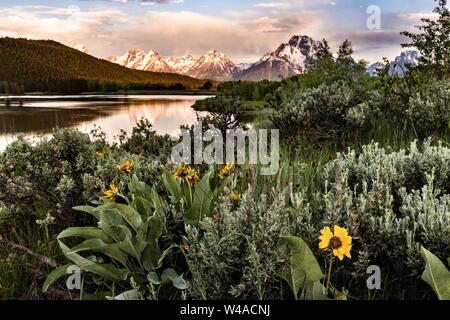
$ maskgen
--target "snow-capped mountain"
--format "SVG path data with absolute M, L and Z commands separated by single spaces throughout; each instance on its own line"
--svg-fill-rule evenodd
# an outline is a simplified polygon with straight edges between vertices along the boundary
M 89 51 L 86 46 L 80 43 L 75 42 L 77 41 L 71 40 L 73 41 L 70 41 L 66 44 L 67 46 L 82 52 L 88 54 L 89 54 Z
M 184 55 L 186 56 L 178 57 L 169 57 L 165 59 L 166 63 L 172 68 L 173 72 L 181 74 L 185 74 L 194 64 L 197 60 L 191 55 Z
M 384 69 L 386 65 L 380 62 L 377 62 L 371 65 L 367 68 L 367 73 L 368 73 L 370 77 L 377 77 L 378 75 L 378 71 Z
M 255 64 L 253 63 L 240 63 L 236 65 L 238 72 L 242 72 L 248 69 Z
M 237 67 L 225 54 L 216 50 L 212 50 L 196 60 L 192 55 L 187 55 L 180 57 L 163 57 L 154 51 L 146 52 L 140 49 L 129 50 L 124 56 L 111 56 L 107 58 L 108 61 L 116 63 L 129 68 L 148 71 L 171 73 L 176 73 L 186 75 L 200 79 L 208 79 L 222 81 L 232 80 L 237 71 Z
M 297 74 L 304 73 L 309 67 L 313 59 L 314 53 L 314 45 L 315 41 L 311 38 L 307 36 L 296 35 L 291 38 L 289 42 L 281 44 L 275 51 L 267 54 L 257 62 L 245 70 L 239 73 L 235 78 L 242 80 L 258 81 L 263 79 L 272 80 L 280 80 Z
M 392 61 L 389 64 L 389 76 L 397 75 L 404 76 L 408 70 L 408 66 L 416 66 L 419 64 L 420 52 L 413 50 L 408 50 L 403 52 Z M 384 69 L 386 65 L 380 62 L 378 62 L 368 67 L 367 71 L 370 76 L 375 77 L 377 76 L 377 70 Z
M 390 75 L 405 75 L 407 72 L 408 65 L 413 66 L 413 67 L 418 65 L 420 56 L 421 56 L 419 52 L 414 50 L 408 50 L 401 53 L 400 56 L 397 56 L 394 61 L 390 63 L 389 74 Z
M 173 73 L 173 70 L 161 55 L 156 52 L 152 50 L 148 52 L 140 49 L 134 49 L 129 51 L 122 56 L 111 56 L 107 58 L 108 61 L 116 63 L 129 68 L 140 70 L 156 72 Z
M 237 71 L 237 67 L 225 54 L 220 52 L 216 50 L 211 50 L 197 60 L 192 66 L 186 73 L 188 75 L 195 78 L 202 79 L 210 79 L 214 80 L 223 81 L 232 80 L 234 76 Z

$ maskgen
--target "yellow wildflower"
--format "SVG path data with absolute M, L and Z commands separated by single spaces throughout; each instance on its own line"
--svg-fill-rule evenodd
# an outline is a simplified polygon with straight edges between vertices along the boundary
M 338 257 L 342 261 L 346 255 L 351 260 L 351 256 L 350 252 L 352 247 L 352 237 L 349 236 L 347 229 L 338 226 L 334 226 L 334 231 L 333 233 L 329 227 L 327 227 L 320 231 L 321 235 L 320 238 L 319 249 L 325 249 L 330 248 L 332 251 L 334 256 Z
M 231 200 L 235 202 L 239 202 L 241 199 L 241 198 L 240 194 L 239 194 L 235 192 L 233 192 L 230 196 Z
M 118 187 L 113 183 L 111 183 L 108 190 L 107 190 L 102 194 L 104 194 L 103 198 L 108 199 L 114 202 L 119 191 Z
M 196 170 L 191 167 L 187 165 L 182 165 L 184 166 L 179 167 L 173 175 L 174 179 L 177 180 L 184 179 L 190 184 L 194 184 L 199 182 L 200 178 Z
M 220 180 L 224 180 L 231 172 L 234 168 L 234 165 L 232 164 L 227 164 L 221 169 L 217 175 L 218 176 Z
M 189 250 L 189 245 L 185 243 L 180 245 L 180 249 L 184 252 L 188 252 Z
M 101 151 L 97 151 L 96 154 L 96 156 L 100 158 L 104 158 L 106 154 L 104 153 L 106 152 Z
M 127 160 L 122 164 L 117 165 L 117 169 L 120 171 L 126 172 L 127 173 L 131 173 L 133 169 L 133 162 L 129 160 Z

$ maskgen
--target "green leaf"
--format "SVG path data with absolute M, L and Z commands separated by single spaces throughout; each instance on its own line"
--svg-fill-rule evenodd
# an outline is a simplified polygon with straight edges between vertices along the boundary
M 422 246 L 420 252 L 426 263 L 425 269 L 422 275 L 422 279 L 429 285 L 430 285 L 435 292 L 439 300 L 450 300 L 450 272 L 445 266 L 443 262 L 429 251 Z
M 133 201 L 132 205 L 144 219 L 148 218 L 153 212 L 153 203 L 148 200 L 140 196 L 137 196 Z
M 99 221 L 99 226 L 103 231 L 117 242 L 121 242 L 125 240 L 127 237 L 130 238 L 132 237 L 132 234 L 129 228 L 123 225 L 111 226 L 104 222 L 105 221 Z
M 166 189 L 170 194 L 174 203 L 178 203 L 181 197 L 181 190 L 180 186 L 175 180 L 171 174 L 167 172 L 165 172 L 163 176 L 163 182 Z
M 164 216 L 164 209 L 163 202 L 158 194 L 155 189 L 152 189 L 151 194 L 151 196 L 153 203 L 154 208 L 156 213 L 160 216 Z
M 104 232 L 101 228 L 93 227 L 74 227 L 72 228 L 68 228 L 64 230 L 58 235 L 57 239 L 61 239 L 71 237 L 80 237 L 85 239 L 89 239 L 96 238 L 100 239 L 107 243 L 109 243 L 113 242 L 113 239 Z
M 121 251 L 118 244 L 108 244 L 100 239 L 89 239 L 76 246 L 72 248 L 71 252 L 76 253 L 86 251 L 92 251 L 102 253 L 119 262 L 125 267 L 127 263 L 128 257 L 125 253 Z
M 185 223 L 196 226 L 205 216 L 209 216 L 211 211 L 211 202 L 213 197 L 210 186 L 210 173 L 207 173 L 195 187 L 193 198 L 192 205 L 185 216 Z
M 161 284 L 161 281 L 157 273 L 155 272 L 149 272 L 149 273 L 147 277 L 148 281 L 153 284 L 156 285 L 157 285 Z
M 326 293 L 326 289 L 323 284 L 319 281 L 315 281 L 307 284 L 306 291 L 306 300 L 329 300 Z
M 189 286 L 189 284 L 183 279 L 183 275 L 178 275 L 175 270 L 171 268 L 168 268 L 163 271 L 162 277 L 161 275 L 162 283 L 169 281 L 172 282 L 173 286 L 178 289 L 181 290 L 186 290 Z
M 72 264 L 67 264 L 62 266 L 61 266 L 52 271 L 47 277 L 43 285 L 42 290 L 44 292 L 46 292 L 50 286 L 63 277 L 67 274 L 67 271 L 68 267 L 72 266 Z
M 137 232 L 139 228 L 142 223 L 142 219 L 140 215 L 136 210 L 131 207 L 127 205 L 121 204 L 116 204 L 116 207 L 119 212 L 122 216 L 130 225 L 133 229 Z
M 109 204 L 107 205 L 111 208 L 108 209 L 104 208 L 100 211 L 99 212 L 100 221 L 99 224 L 101 223 L 105 223 L 111 226 L 118 226 L 123 225 L 124 221 L 122 216 L 118 210 L 110 206 L 115 204 Z M 102 206 L 100 207 L 104 207 L 106 206 Z
M 64 255 L 71 261 L 80 268 L 80 270 L 94 273 L 99 275 L 110 280 L 117 281 L 122 281 L 126 280 L 129 274 L 127 270 L 123 269 L 119 269 L 112 265 L 108 264 L 98 264 L 77 254 L 78 253 L 71 252 L 71 249 L 65 245 L 62 241 L 58 240 L 59 245 Z
M 289 284 L 296 299 L 298 299 L 298 293 L 301 288 L 305 288 L 308 289 L 307 286 L 313 283 L 321 280 L 324 276 L 318 263 L 313 253 L 303 239 L 297 237 L 287 236 L 280 237 L 287 246 L 289 258 L 289 266 L 282 271 L 280 277 L 286 281 Z M 308 296 L 307 292 L 306 296 Z
M 89 206 L 77 206 L 72 208 L 73 210 L 87 213 L 93 215 L 98 221 L 100 218 L 98 212 L 94 211 L 95 207 Z

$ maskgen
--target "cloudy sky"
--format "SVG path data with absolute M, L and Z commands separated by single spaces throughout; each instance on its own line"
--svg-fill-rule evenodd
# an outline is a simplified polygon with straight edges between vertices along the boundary
M 401 51 L 400 44 L 404 39 L 399 35 L 400 31 L 410 29 L 424 16 L 430 16 L 435 0 L 238 0 L 213 1 L 207 0 L 41 0 L 0 0 L 0 36 L 24 37 L 36 39 L 52 39 L 65 43 L 72 40 L 85 44 L 91 53 L 100 57 L 116 54 L 122 54 L 132 48 L 153 49 L 163 55 L 180 55 L 189 53 L 197 56 L 215 48 L 229 55 L 236 62 L 254 62 L 267 52 L 272 51 L 295 34 L 305 34 L 317 39 L 327 38 L 334 49 L 347 38 L 353 42 L 357 58 L 375 62 L 385 57 L 393 58 Z M 381 13 L 381 29 L 368 29 L 367 22 L 373 12 L 367 13 L 369 6 L 377 6 Z

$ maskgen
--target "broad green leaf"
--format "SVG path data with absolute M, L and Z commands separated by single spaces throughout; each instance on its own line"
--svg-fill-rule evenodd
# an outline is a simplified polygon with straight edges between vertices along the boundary
M 178 275 L 175 270 L 171 268 L 168 268 L 163 271 L 163 273 L 161 277 L 162 283 L 169 281 L 172 282 L 173 286 L 178 289 L 180 290 L 184 290 L 188 288 L 189 284 L 183 279 L 183 275 Z
M 73 264 L 68 264 L 61 266 L 52 271 L 47 277 L 43 285 L 42 290 L 44 292 L 46 292 L 50 286 L 63 277 L 67 274 L 67 268 L 71 266 Z
M 94 211 L 95 207 L 89 206 L 75 206 L 77 207 L 73 207 L 73 210 L 87 213 L 93 215 L 98 221 L 100 218 L 98 212 Z
M 141 257 L 145 248 L 146 248 L 147 244 L 145 240 L 138 236 L 132 238 L 126 237 L 125 240 L 119 243 L 120 249 L 130 255 L 134 258 L 139 261 L 141 261 Z
M 193 197 L 192 205 L 185 216 L 185 223 L 196 226 L 205 216 L 209 216 L 210 215 L 212 196 L 213 198 L 212 192 L 210 186 L 210 173 L 207 173 L 195 187 Z
M 111 226 L 118 226 L 123 225 L 124 221 L 122 216 L 118 210 L 114 208 L 109 208 L 111 209 L 105 209 L 101 211 L 99 211 L 100 222 L 98 223 L 105 223 Z
M 60 239 L 71 237 L 80 237 L 85 239 L 89 239 L 96 238 L 100 239 L 107 243 L 110 243 L 114 240 L 104 232 L 101 228 L 93 227 L 75 227 L 71 228 L 68 228 L 63 231 L 59 234 L 57 238 Z
M 132 234 L 129 228 L 123 225 L 111 226 L 104 222 L 105 221 L 100 221 L 99 224 L 99 229 L 100 227 L 103 231 L 117 242 L 119 242 L 124 241 L 127 237 L 130 238 L 132 237 Z
M 133 289 L 133 290 L 126 291 L 114 297 L 107 297 L 108 300 L 141 300 L 140 297 L 139 293 L 137 289 Z
M 157 268 L 158 262 L 161 257 L 161 251 L 159 246 L 156 242 L 152 241 L 150 241 L 147 246 L 144 250 L 142 256 L 142 262 L 144 267 L 146 271 L 149 271 Z
M 443 262 L 429 251 L 422 246 L 421 249 L 421 254 L 424 259 L 426 263 L 425 269 L 422 275 L 422 279 L 429 285 L 430 285 L 435 292 L 439 300 L 450 300 L 450 272 L 445 266 Z
M 137 232 L 139 228 L 142 223 L 142 219 L 140 215 L 136 210 L 131 207 L 127 205 L 121 204 L 116 204 L 116 207 L 119 212 L 122 216 L 130 225 L 133 229 Z
M 318 263 L 313 253 L 303 239 L 297 237 L 287 236 L 280 237 L 287 245 L 289 257 L 289 266 L 281 272 L 280 277 L 288 282 L 296 299 L 297 299 L 299 290 L 306 287 L 310 284 L 321 280 L 324 276 Z
M 128 257 L 125 253 L 121 251 L 118 244 L 108 244 L 100 239 L 90 239 L 85 241 L 71 249 L 71 252 L 76 253 L 86 251 L 92 251 L 102 253 L 119 262 L 125 267 L 127 262 Z
M 123 269 L 119 269 L 112 265 L 108 264 L 98 264 L 93 262 L 88 259 L 81 256 L 76 253 L 71 252 L 71 249 L 65 245 L 62 241 L 58 240 L 59 245 L 63 253 L 66 257 L 76 265 L 83 271 L 91 272 L 99 275 L 110 280 L 117 281 L 121 281 L 126 280 L 129 274 L 127 270 Z
M 323 284 L 319 281 L 315 281 L 307 284 L 306 292 L 306 300 L 329 300 L 326 293 L 326 289 Z
M 144 220 L 150 216 L 153 212 L 153 203 L 150 201 L 140 196 L 137 196 L 133 201 L 132 205 L 144 219 Z
M 155 211 L 159 216 L 163 216 L 164 214 L 164 209 L 163 202 L 161 199 L 161 198 L 156 191 L 157 190 L 152 189 L 151 193 L 151 197 L 153 202 L 153 204 Z
M 156 285 L 157 285 L 161 284 L 161 281 L 157 273 L 155 272 L 149 272 L 149 273 L 147 277 L 148 281 L 153 284 Z
M 180 186 L 175 180 L 171 174 L 167 172 L 165 172 L 163 178 L 163 182 L 167 191 L 169 192 L 172 198 L 173 202 L 174 202 L 178 203 L 180 199 L 181 195 L 181 190 Z

